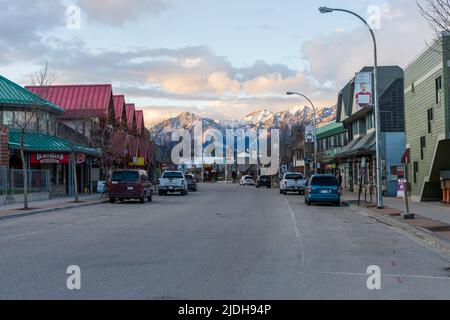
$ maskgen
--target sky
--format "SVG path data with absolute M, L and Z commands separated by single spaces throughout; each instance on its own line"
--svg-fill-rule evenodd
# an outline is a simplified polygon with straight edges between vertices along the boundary
M 320 107 L 335 105 L 339 91 L 364 65 L 373 65 L 372 42 L 367 28 L 353 16 L 339 12 L 320 14 L 317 9 L 321 6 L 349 9 L 360 14 L 373 24 L 378 42 L 380 64 L 406 66 L 423 50 L 432 38 L 432 31 L 419 13 L 415 1 L 409 0 L 318 0 L 74 0 L 0 0 L 2 15 L 0 22 L 0 74 L 24 86 L 31 83 L 31 75 L 39 70 L 47 62 L 54 71 L 53 84 L 112 83 L 115 94 L 125 94 L 127 101 L 144 110 L 147 125 L 187 111 L 216 119 L 238 119 L 256 110 L 267 109 L 275 112 L 307 104 L 296 97 L 286 97 L 286 91 L 296 91 L 307 95 Z

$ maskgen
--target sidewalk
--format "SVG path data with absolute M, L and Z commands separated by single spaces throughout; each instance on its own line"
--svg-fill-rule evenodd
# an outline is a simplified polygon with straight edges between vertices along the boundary
M 94 195 L 80 195 L 80 203 L 74 203 L 74 197 L 65 197 L 42 201 L 32 202 L 29 203 L 30 210 L 23 210 L 23 203 L 16 204 L 10 205 L 0 206 L 0 220 L 9 218 L 26 216 L 41 213 L 47 212 L 87 206 L 93 205 L 105 202 L 107 200 L 101 197 L 98 193 Z
M 450 206 L 445 205 L 438 203 L 421 203 L 409 201 L 410 208 L 410 212 L 423 217 L 444 223 L 450 226 Z M 400 198 L 384 197 L 383 200 L 385 206 L 390 208 L 395 209 L 403 213 L 405 209 L 404 199 Z M 344 193 L 343 200 L 346 201 L 357 201 L 358 197 L 357 193 L 346 192 L 348 193 Z M 364 195 L 362 195 L 361 204 L 365 203 L 364 202 Z
M 369 205 L 362 199 L 359 206 L 357 201 L 358 197 L 356 193 L 347 193 L 342 197 L 342 201 L 350 205 L 352 211 L 371 218 L 388 225 L 408 234 L 433 247 L 445 253 L 450 255 L 450 207 L 436 203 L 422 203 L 410 202 L 410 212 L 415 214 L 415 219 L 407 220 L 403 218 L 404 211 L 404 199 L 390 198 L 384 198 L 384 209 L 378 209 L 374 203 Z

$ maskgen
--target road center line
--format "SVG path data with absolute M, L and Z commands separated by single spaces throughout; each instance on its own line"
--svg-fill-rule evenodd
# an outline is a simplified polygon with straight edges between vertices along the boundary
M 299 228 L 296 222 L 296 218 L 293 209 L 285 197 L 284 200 L 285 202 L 292 219 L 293 225 L 295 230 L 297 241 L 299 242 L 301 250 L 302 260 L 302 267 L 306 266 L 305 265 L 305 258 L 304 245 Z

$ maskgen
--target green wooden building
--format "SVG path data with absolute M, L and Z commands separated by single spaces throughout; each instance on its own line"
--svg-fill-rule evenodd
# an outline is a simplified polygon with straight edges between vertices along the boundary
M 442 199 L 441 178 L 443 172 L 450 170 L 450 48 L 450 34 L 443 34 L 441 38 L 426 50 L 405 69 L 405 98 L 407 149 L 403 160 L 408 163 L 409 179 L 412 184 L 412 194 L 414 200 L 423 201 L 434 201 Z

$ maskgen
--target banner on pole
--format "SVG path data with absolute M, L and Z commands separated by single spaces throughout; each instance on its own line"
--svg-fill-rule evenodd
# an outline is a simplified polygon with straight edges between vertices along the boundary
M 371 107 L 373 106 L 372 73 L 370 72 L 361 72 L 356 74 L 355 81 L 355 98 L 356 103 L 359 108 Z

